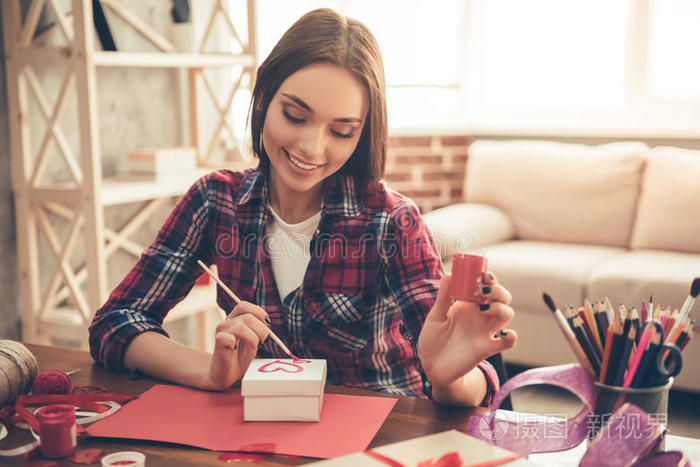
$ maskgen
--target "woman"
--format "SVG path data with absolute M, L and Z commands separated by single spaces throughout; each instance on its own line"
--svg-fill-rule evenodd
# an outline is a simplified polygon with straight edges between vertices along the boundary
M 284 356 L 269 335 L 270 327 L 299 358 L 327 358 L 329 383 L 356 386 L 393 393 L 430 397 L 440 402 L 472 406 L 484 403 L 499 385 L 492 368 L 482 359 L 513 346 L 517 337 L 513 331 L 500 331 L 513 318 L 509 294 L 489 273 L 481 290 L 491 301 L 481 309 L 467 302 L 452 303 L 448 296 L 449 275 L 442 277 L 441 259 L 414 203 L 378 181 L 383 176 L 387 139 L 387 123 L 383 66 L 377 42 L 365 26 L 325 8 L 305 14 L 287 31 L 258 70 L 251 112 L 253 151 L 259 159 L 258 169 L 242 172 L 218 171 L 201 178 L 180 200 L 153 243 L 97 313 L 89 330 L 92 357 L 109 369 L 132 368 L 181 384 L 209 390 L 224 390 L 241 378 L 253 357 Z M 196 260 L 217 265 L 220 277 L 243 301 L 237 305 L 219 290 L 218 304 L 230 313 L 217 328 L 213 355 L 184 347 L 170 340 L 160 325 L 168 311 L 186 295 L 201 272 Z

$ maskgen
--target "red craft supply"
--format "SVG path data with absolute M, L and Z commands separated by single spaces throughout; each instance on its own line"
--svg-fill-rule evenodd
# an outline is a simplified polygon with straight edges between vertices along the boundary
M 453 256 L 452 271 L 452 277 L 450 283 L 450 297 L 454 300 L 462 300 L 477 303 L 488 303 L 488 299 L 482 297 L 479 293 L 479 286 L 477 279 L 484 276 L 487 271 L 488 262 L 486 258 L 482 256 L 463 253 L 455 253 Z
M 59 370 L 47 370 L 38 374 L 35 378 L 32 385 L 32 394 L 66 394 L 70 392 L 72 386 L 72 382 L 70 376 Z
M 38 410 L 36 414 L 39 425 L 40 447 L 41 453 L 44 457 L 51 458 L 55 458 L 68 456 L 75 452 L 77 441 L 76 436 L 75 407 L 67 404 L 55 404 L 43 407 Z

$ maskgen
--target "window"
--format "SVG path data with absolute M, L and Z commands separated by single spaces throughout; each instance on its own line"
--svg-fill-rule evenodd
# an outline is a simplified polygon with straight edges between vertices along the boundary
M 302 14 L 316 7 L 329 7 L 364 22 L 376 36 L 383 53 L 388 86 L 387 93 L 391 133 L 455 132 L 480 134 L 583 135 L 686 137 L 700 137 L 700 61 L 695 59 L 700 38 L 700 3 L 696 0 L 429 0 L 380 1 L 364 0 L 296 0 L 292 2 L 258 0 L 259 52 L 263 59 L 283 32 Z

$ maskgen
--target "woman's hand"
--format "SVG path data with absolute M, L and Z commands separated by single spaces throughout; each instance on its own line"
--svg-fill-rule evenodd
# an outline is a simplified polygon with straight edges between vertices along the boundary
M 445 275 L 440 282 L 437 299 L 426 319 L 418 340 L 418 354 L 426 374 L 434 385 L 447 386 L 471 371 L 479 362 L 489 356 L 513 347 L 517 339 L 516 331 L 503 329 L 514 317 L 514 311 L 509 305 L 512 298 L 510 292 L 499 284 L 491 273 L 487 273 L 481 285 L 482 295 L 489 299 L 488 309 L 481 310 L 478 304 L 459 300 L 453 303 L 449 296 L 449 285 L 452 275 Z
M 218 325 L 216 329 L 214 353 L 211 358 L 208 373 L 208 387 L 215 390 L 224 390 L 229 388 L 232 384 L 241 379 L 251 362 L 256 356 L 259 343 L 264 342 L 269 335 L 270 330 L 266 324 L 269 320 L 267 313 L 260 307 L 249 302 L 241 301 L 231 312 L 223 322 Z

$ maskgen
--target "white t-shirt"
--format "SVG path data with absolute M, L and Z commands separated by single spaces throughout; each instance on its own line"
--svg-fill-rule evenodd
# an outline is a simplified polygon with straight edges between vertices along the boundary
M 310 241 L 320 221 L 321 211 L 300 223 L 290 224 L 281 219 L 273 208 L 268 206 L 273 216 L 273 222 L 267 226 L 267 248 L 271 258 L 271 264 L 280 296 L 282 300 L 291 292 L 301 285 L 310 259 Z

